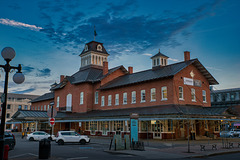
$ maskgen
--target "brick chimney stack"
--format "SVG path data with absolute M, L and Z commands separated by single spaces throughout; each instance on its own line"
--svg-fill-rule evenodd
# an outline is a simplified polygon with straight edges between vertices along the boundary
M 106 75 L 108 72 L 108 63 L 109 62 L 105 61 L 103 63 L 103 75 Z
M 60 82 L 62 82 L 65 77 L 64 75 L 60 75 Z
M 129 66 L 128 69 L 129 74 L 132 74 L 133 72 L 133 67 Z
M 185 61 L 189 61 L 190 59 L 190 52 L 188 51 L 184 51 L 184 59 Z

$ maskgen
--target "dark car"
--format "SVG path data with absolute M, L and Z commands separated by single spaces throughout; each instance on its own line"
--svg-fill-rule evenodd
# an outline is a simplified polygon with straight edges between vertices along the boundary
M 10 132 L 4 132 L 5 138 L 5 145 L 8 144 L 9 145 L 9 149 L 12 150 L 14 149 L 16 143 L 15 136 Z

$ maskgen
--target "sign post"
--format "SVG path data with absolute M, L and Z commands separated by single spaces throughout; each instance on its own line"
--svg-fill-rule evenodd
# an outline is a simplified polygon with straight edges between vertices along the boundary
M 50 118 L 49 117 L 49 122 L 52 128 L 51 131 L 51 137 L 52 139 L 53 129 L 53 128 L 55 124 L 55 118 L 54 118 L 57 114 L 57 113 L 56 109 L 53 108 L 54 104 L 54 101 L 53 101 L 51 102 L 50 103 L 51 109 L 49 109 L 47 113 Z

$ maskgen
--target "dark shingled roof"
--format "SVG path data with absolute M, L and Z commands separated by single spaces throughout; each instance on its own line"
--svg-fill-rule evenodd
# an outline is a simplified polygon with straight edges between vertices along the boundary
M 160 49 L 159 51 L 156 55 L 152 56 L 151 59 L 156 57 L 161 56 L 168 58 L 169 58 L 169 57 L 160 52 Z
M 49 118 L 49 116 L 48 116 L 46 111 L 40 111 L 24 110 L 18 110 L 12 117 L 12 119 L 17 119 L 32 118 Z
M 80 55 L 80 56 L 85 53 L 91 51 L 99 52 L 100 53 L 109 55 L 103 45 L 104 44 L 99 42 L 93 41 L 90 42 L 86 44 L 88 46 L 88 50 L 85 51 L 85 47 L 83 50 L 81 54 Z M 97 46 L 99 43 L 102 47 L 102 51 L 97 50 Z
M 215 84 L 219 84 L 218 83 L 212 76 L 203 66 L 198 60 L 199 59 L 192 59 L 194 60 L 185 61 L 178 63 L 173 64 L 161 67 L 160 67 L 157 69 L 150 69 L 148 70 L 135 73 L 122 76 L 112 81 L 101 87 L 99 88 L 102 89 L 108 89 L 123 86 L 136 83 L 144 82 L 146 81 L 158 79 L 170 77 L 174 76 L 176 74 L 191 64 L 192 64 L 198 68 L 200 72 L 202 72 L 211 85 Z
M 45 93 L 44 95 L 37 97 L 39 98 L 34 99 L 30 102 L 33 102 L 31 103 L 36 102 L 48 100 L 54 99 L 54 93 L 52 92 L 48 93 Z

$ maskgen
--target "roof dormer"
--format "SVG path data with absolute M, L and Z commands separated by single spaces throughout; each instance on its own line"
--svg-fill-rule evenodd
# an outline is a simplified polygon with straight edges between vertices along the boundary
M 168 59 L 169 57 L 165 55 L 160 52 L 160 48 L 159 51 L 156 55 L 155 55 L 151 57 L 152 61 L 152 67 L 154 68 L 155 67 L 162 66 L 166 66 L 168 63 Z

